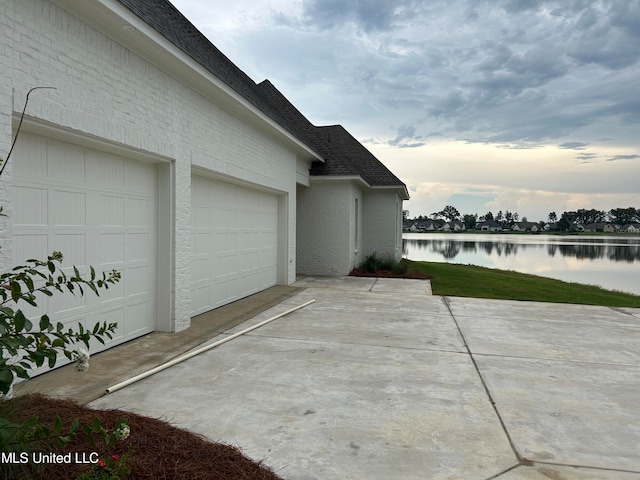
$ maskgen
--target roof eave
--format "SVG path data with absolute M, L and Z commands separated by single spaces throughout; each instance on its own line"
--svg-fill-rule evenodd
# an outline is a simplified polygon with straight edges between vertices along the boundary
M 354 181 L 363 184 L 364 186 L 373 190 L 383 190 L 396 191 L 403 200 L 409 200 L 409 194 L 406 185 L 372 185 L 359 175 L 310 175 L 309 180 L 311 182 L 350 181 Z
M 385 185 L 381 186 L 378 185 L 370 187 L 374 189 L 387 190 L 394 190 L 398 192 L 403 200 L 409 200 L 410 198 L 406 185 Z
M 229 112 L 268 133 L 284 140 L 300 155 L 308 159 L 325 161 L 320 155 L 249 101 L 180 49 L 123 5 L 115 0 L 78 1 L 74 0 L 50 0 L 56 5 L 85 22 L 123 46 L 151 63 L 172 77 L 183 83 Z

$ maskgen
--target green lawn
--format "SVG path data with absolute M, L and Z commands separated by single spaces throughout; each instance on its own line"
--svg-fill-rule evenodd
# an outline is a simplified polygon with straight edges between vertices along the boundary
M 409 265 L 409 269 L 432 275 L 431 284 L 434 295 L 534 301 L 596 305 L 620 307 L 640 307 L 640 296 L 614 291 L 606 290 L 598 287 L 575 283 L 570 283 L 538 276 L 469 265 L 402 260 Z

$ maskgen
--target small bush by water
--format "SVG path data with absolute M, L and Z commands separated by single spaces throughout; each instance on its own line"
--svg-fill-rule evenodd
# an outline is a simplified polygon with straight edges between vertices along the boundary
M 399 262 L 388 256 L 382 256 L 374 251 L 373 253 L 367 256 L 358 267 L 368 273 L 375 273 L 381 271 L 386 271 L 401 275 L 406 273 L 408 270 L 408 265 L 404 262 Z

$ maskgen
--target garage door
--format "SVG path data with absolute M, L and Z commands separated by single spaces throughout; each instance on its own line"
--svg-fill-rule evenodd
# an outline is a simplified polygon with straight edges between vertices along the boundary
M 90 326 L 103 321 L 118 323 L 117 333 L 107 346 L 124 342 L 154 330 L 156 325 L 156 294 L 155 265 L 156 261 L 157 171 L 153 164 L 136 161 L 32 134 L 21 133 L 13 165 L 14 178 L 12 219 L 14 228 L 14 264 L 20 264 L 27 258 L 44 258 L 54 250 L 64 253 L 64 270 L 71 273 L 73 264 L 82 272 L 88 272 L 91 264 L 98 272 L 116 269 L 122 273 L 122 281 L 97 297 L 92 292 L 81 298 L 69 294 L 58 294 L 50 299 L 41 298 L 38 309 L 28 310 L 31 316 L 47 311 L 52 319 L 73 326 L 79 324 Z M 106 348 L 95 342 L 94 351 Z
M 270 287 L 277 283 L 277 225 L 278 197 L 273 194 L 222 181 L 195 175 L 192 179 L 192 253 L 191 314 L 197 315 Z

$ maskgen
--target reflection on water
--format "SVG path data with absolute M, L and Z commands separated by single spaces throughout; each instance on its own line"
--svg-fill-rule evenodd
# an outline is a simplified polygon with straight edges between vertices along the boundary
M 503 234 L 469 234 L 424 233 L 420 234 L 403 234 L 403 257 L 415 260 L 470 264 L 543 275 L 564 280 L 601 285 L 605 288 L 622 290 L 640 294 L 640 237 L 600 236 L 509 235 Z

